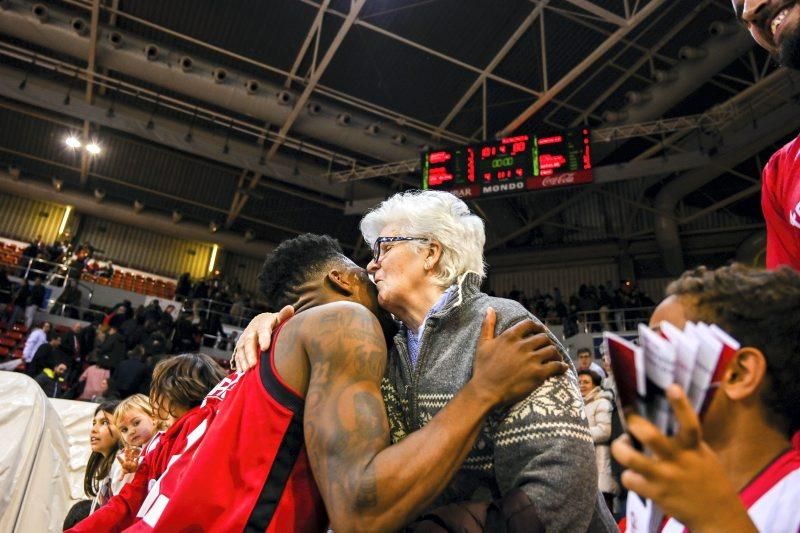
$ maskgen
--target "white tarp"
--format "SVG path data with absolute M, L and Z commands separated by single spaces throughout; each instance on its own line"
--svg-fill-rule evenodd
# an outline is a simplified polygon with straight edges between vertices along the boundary
M 29 377 L 20 373 L 0 372 L 0 531 L 4 533 L 55 532 L 60 531 L 65 516 L 73 502 L 70 478 L 70 444 L 61 419 L 38 385 Z M 80 416 L 69 414 L 70 420 L 76 421 Z M 85 425 L 83 433 L 88 434 L 88 429 Z M 82 423 L 71 423 L 77 429 L 77 425 Z
M 91 422 L 98 404 L 75 400 L 51 399 L 49 401 L 60 417 L 69 444 L 69 463 L 66 465 L 69 473 L 71 492 L 71 497 L 74 502 L 88 498 L 85 494 L 83 484 L 85 469 L 91 452 L 89 436 L 91 428 Z

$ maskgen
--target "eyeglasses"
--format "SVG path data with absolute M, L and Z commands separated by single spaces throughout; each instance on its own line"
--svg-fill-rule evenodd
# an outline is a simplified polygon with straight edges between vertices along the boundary
M 379 262 L 382 249 L 382 244 L 387 243 L 397 242 L 418 241 L 427 241 L 428 239 L 420 237 L 412 237 L 396 236 L 394 237 L 378 237 L 375 241 L 372 248 L 373 256 L 373 260 L 375 263 Z

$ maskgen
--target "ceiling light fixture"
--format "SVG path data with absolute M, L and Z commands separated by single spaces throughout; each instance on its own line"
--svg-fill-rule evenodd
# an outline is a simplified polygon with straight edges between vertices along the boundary
M 85 148 L 87 152 L 91 155 L 96 155 L 100 154 L 102 150 L 100 146 L 96 141 L 93 141 L 88 144 L 87 144 Z
M 70 134 L 65 140 L 65 144 L 70 148 L 75 149 L 79 149 L 83 146 L 81 142 L 76 135 Z

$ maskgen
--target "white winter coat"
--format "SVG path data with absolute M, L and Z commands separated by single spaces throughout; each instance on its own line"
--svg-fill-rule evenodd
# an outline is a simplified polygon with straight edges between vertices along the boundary
M 606 493 L 614 493 L 618 492 L 618 487 L 612 475 L 611 465 L 610 444 L 612 429 L 613 396 L 611 392 L 604 390 L 598 386 L 588 393 L 584 400 L 590 431 L 594 441 L 598 474 L 598 486 L 600 491 Z

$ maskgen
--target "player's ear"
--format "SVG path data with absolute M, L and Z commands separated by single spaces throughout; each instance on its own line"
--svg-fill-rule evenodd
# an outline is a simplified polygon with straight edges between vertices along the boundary
M 344 269 L 337 268 L 329 271 L 326 276 L 326 280 L 330 285 L 332 289 L 343 294 L 343 295 L 348 296 L 352 295 L 353 291 L 353 286 L 351 278 L 348 271 Z
M 767 367 L 766 359 L 759 349 L 751 347 L 743 347 L 737 351 L 724 375 L 722 387 L 729 398 L 733 400 L 742 400 L 757 394 L 765 379 Z

